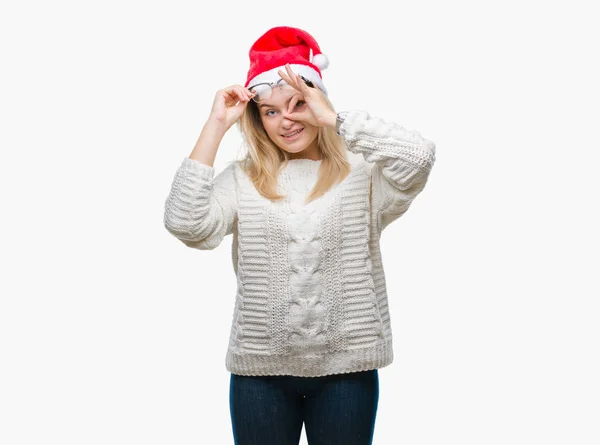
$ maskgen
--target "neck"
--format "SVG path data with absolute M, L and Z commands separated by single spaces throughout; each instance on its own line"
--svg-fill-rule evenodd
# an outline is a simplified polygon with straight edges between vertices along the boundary
M 296 153 L 288 153 L 288 160 L 299 159 L 322 160 L 323 156 L 319 148 L 316 144 L 316 139 L 314 144 L 306 148 L 302 152 Z

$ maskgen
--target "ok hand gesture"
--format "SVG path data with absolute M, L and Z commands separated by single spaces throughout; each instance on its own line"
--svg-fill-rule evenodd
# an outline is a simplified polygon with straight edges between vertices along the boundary
M 320 127 L 329 126 L 335 128 L 336 114 L 326 101 L 325 95 L 319 88 L 309 87 L 302 79 L 299 75 L 293 72 L 287 63 L 286 67 L 287 74 L 278 69 L 278 74 L 292 87 L 298 92 L 292 98 L 289 105 L 286 117 L 292 120 L 306 122 L 312 125 Z M 301 111 L 293 111 L 300 100 L 306 101 L 306 106 L 302 107 Z

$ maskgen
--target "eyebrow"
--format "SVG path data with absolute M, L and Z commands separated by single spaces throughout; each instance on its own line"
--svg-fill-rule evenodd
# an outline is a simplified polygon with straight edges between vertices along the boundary
M 264 107 L 275 107 L 276 109 L 276 106 L 271 104 L 266 104 L 264 103 L 259 105 L 259 109 L 263 108 Z M 286 102 L 286 104 L 288 104 L 294 96 L 291 96 Z

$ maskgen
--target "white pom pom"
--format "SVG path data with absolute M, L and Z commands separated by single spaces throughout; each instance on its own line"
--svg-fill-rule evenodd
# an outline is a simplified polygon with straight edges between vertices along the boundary
M 322 54 L 315 54 L 312 59 L 312 63 L 317 66 L 320 70 L 322 70 L 326 69 L 329 65 L 329 60 L 326 55 Z

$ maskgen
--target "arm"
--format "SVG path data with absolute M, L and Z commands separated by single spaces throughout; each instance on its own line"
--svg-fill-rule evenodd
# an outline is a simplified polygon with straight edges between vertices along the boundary
M 354 110 L 345 113 L 345 118 L 339 129 L 339 133 L 343 136 L 350 151 L 362 154 L 367 161 L 375 164 L 371 170 L 372 210 L 376 216 L 379 232 L 405 213 L 414 199 L 424 188 L 435 160 L 435 144 L 423 138 L 419 132 L 407 130 L 401 126 L 369 115 L 366 111 Z
M 165 202 L 164 225 L 169 232 L 189 247 L 204 250 L 214 249 L 219 245 L 225 236 L 232 233 L 237 215 L 237 200 L 234 173 L 235 163 L 230 164 L 214 179 L 215 171 L 214 167 L 206 165 L 199 161 L 186 157 L 182 162 L 175 175 L 170 192 Z

